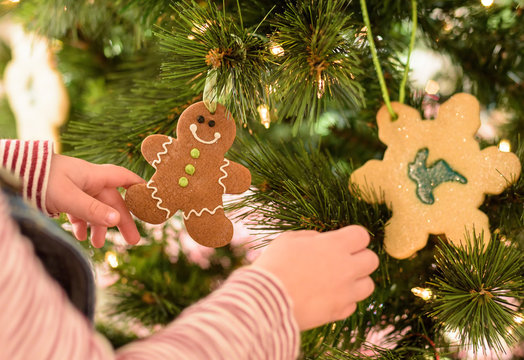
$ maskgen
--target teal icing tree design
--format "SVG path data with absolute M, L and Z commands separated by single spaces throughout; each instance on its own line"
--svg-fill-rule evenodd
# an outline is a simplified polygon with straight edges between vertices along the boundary
M 426 147 L 418 151 L 413 162 L 409 163 L 408 170 L 408 177 L 417 184 L 416 194 L 420 201 L 426 204 L 430 205 L 434 203 L 433 189 L 441 184 L 445 182 L 458 182 L 463 184 L 467 184 L 467 179 L 457 172 L 453 170 L 449 164 L 444 160 L 440 159 L 427 168 L 426 163 L 429 151 Z

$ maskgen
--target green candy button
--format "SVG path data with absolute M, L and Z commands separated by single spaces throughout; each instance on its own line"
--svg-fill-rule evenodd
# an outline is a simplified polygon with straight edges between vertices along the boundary
M 193 175 L 195 171 L 195 167 L 191 164 L 189 164 L 185 166 L 185 172 L 189 175 Z
M 191 157 L 195 159 L 199 158 L 200 154 L 200 152 L 197 148 L 193 148 L 190 152 Z
M 187 186 L 189 182 L 187 178 L 185 177 L 181 177 L 178 182 L 181 187 L 185 187 Z

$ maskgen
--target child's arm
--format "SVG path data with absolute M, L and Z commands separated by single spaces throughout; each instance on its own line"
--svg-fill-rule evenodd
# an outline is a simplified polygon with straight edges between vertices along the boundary
M 37 260 L 28 241 L 22 237 L 9 217 L 5 200 L 0 193 L 0 281 L 2 288 L 0 297 L 0 359 L 70 359 L 81 360 L 116 359 L 124 360 L 141 359 L 190 359 L 194 360 L 213 359 L 295 359 L 298 355 L 300 331 L 349 316 L 355 309 L 356 302 L 368 296 L 373 291 L 373 284 L 368 275 L 378 265 L 377 256 L 365 248 L 370 239 L 364 229 L 355 226 L 320 234 L 313 231 L 290 232 L 276 239 L 252 266 L 236 271 L 221 288 L 202 301 L 184 311 L 176 321 L 149 338 L 130 344 L 113 354 L 106 341 L 96 334 L 80 313 L 75 310 L 57 284 L 49 278 Z
M 45 272 L 36 258 L 28 241 L 22 237 L 9 217 L 5 199 L 0 192 L 0 258 L 1 270 L 0 313 L 0 359 L 62 359 L 89 360 L 118 359 L 122 360 L 141 359 L 169 360 L 178 359 L 206 360 L 211 359 L 293 359 L 298 356 L 299 334 L 291 308 L 291 302 L 280 282 L 275 276 L 263 270 L 243 269 L 233 274 L 220 289 L 204 300 L 189 308 L 173 323 L 148 339 L 133 343 L 114 353 L 105 339 L 95 333 L 84 317 L 74 309 L 61 289 Z
M 120 354 L 125 360 L 137 358 L 167 359 L 170 353 L 176 359 L 295 359 L 299 352 L 299 330 L 307 330 L 329 322 L 345 319 L 355 311 L 357 302 L 369 296 L 374 291 L 374 283 L 368 275 L 378 267 L 378 257 L 370 250 L 366 249 L 370 239 L 366 230 L 359 226 L 350 226 L 339 230 L 323 233 L 312 231 L 290 232 L 280 236 L 272 242 L 252 266 L 236 271 L 221 288 L 199 303 L 189 308 L 172 324 L 143 342 L 135 343 L 122 348 Z
M 252 266 L 236 271 L 222 287 L 200 302 L 184 311 L 178 319 L 151 337 L 130 344 L 114 353 L 105 339 L 95 333 L 84 317 L 70 304 L 62 290 L 45 272 L 36 258 L 28 241 L 22 237 L 9 217 L 4 197 L 0 193 L 0 282 L 2 286 L 0 299 L 0 359 L 64 359 L 87 360 L 117 359 L 122 360 L 145 359 L 165 360 L 178 359 L 206 360 L 211 359 L 241 359 L 264 360 L 295 359 L 299 352 L 299 331 L 347 317 L 354 311 L 356 302 L 369 295 L 373 289 L 373 284 L 367 275 L 377 266 L 377 257 L 365 248 L 368 239 L 364 229 L 355 226 L 321 234 L 311 231 L 290 232 L 276 239 Z

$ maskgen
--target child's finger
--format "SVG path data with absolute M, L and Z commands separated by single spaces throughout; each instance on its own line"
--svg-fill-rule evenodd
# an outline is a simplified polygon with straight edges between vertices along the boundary
M 118 191 L 114 189 L 107 189 L 101 192 L 97 197 L 100 200 L 106 204 L 109 205 L 120 213 L 120 220 L 117 226 L 127 243 L 133 245 L 139 242 L 140 236 L 134 221 L 129 212 L 122 197 Z
M 358 277 L 366 276 L 370 274 L 378 268 L 379 263 L 379 259 L 377 255 L 372 251 L 366 248 L 356 253 L 352 253 L 350 263 L 354 270 L 354 274 Z
M 363 300 L 370 296 L 374 292 L 375 285 L 372 279 L 368 276 L 355 280 L 352 286 L 353 290 L 351 296 L 353 301 L 358 302 Z
M 105 241 L 105 236 L 107 231 L 107 227 L 103 226 L 96 225 L 92 225 L 91 228 L 91 242 L 95 248 L 100 248 L 104 245 Z
M 87 239 L 87 224 L 85 221 L 70 214 L 66 214 L 72 226 L 72 230 L 74 235 L 79 241 L 83 241 Z
M 357 225 L 351 225 L 340 229 L 328 232 L 323 233 L 320 235 L 333 240 L 330 241 L 342 241 L 342 245 L 344 248 L 344 252 L 351 254 L 359 251 L 365 248 L 369 245 L 370 239 L 369 235 L 367 231 L 364 227 Z
M 82 191 L 73 184 L 67 189 L 63 189 L 64 193 L 68 193 L 71 199 L 75 199 L 75 201 L 70 201 L 64 202 L 62 211 L 72 215 L 77 218 L 79 218 L 93 225 L 105 226 L 107 227 L 116 226 L 120 220 L 120 214 L 115 209 L 92 197 Z
M 110 187 L 114 188 L 118 187 L 122 187 L 126 188 L 134 184 L 141 183 L 145 183 L 145 180 L 133 172 L 125 168 L 118 166 L 110 164 L 105 164 L 103 165 L 98 165 L 94 166 L 92 175 L 93 177 L 92 179 L 99 185 L 105 187 Z

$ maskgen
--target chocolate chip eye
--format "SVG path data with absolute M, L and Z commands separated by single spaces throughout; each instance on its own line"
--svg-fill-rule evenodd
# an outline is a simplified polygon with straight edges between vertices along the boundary
M 208 124 L 210 127 L 214 127 L 215 126 L 215 122 L 216 121 L 210 120 Z
M 198 123 L 203 123 L 205 122 L 205 118 L 204 117 L 200 115 L 197 119 Z

